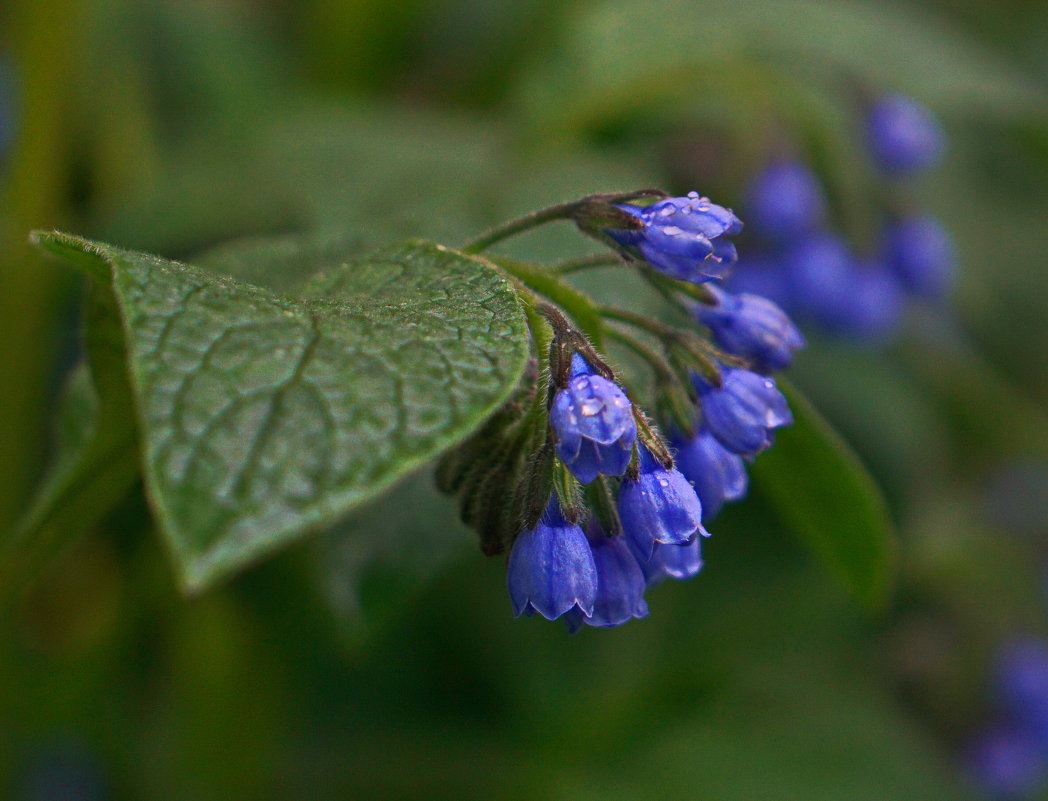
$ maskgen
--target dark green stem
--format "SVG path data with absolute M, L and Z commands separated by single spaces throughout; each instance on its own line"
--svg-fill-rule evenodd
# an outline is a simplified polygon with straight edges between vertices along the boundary
M 554 265 L 549 268 L 551 271 L 561 275 L 585 270 L 595 268 L 615 266 L 622 263 L 622 259 L 616 255 L 608 254 L 595 254 L 589 256 L 567 261 Z
M 579 201 L 572 202 L 556 205 L 530 213 L 521 217 L 490 229 L 479 237 L 465 244 L 460 249 L 462 253 L 475 254 L 482 252 L 491 246 L 507 238 L 553 221 L 570 219 L 578 208 Z

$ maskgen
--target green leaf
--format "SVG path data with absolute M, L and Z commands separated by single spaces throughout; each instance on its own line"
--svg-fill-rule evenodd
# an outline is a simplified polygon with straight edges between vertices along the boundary
M 638 4 L 625 0 L 583 5 L 563 39 L 562 49 L 545 59 L 522 87 L 520 100 L 532 128 L 548 137 L 551 125 L 574 131 L 586 126 L 621 119 L 626 113 L 650 113 L 659 106 L 693 109 L 697 98 L 720 97 L 727 91 L 761 105 L 782 78 L 815 76 L 837 87 L 843 75 L 853 75 L 880 87 L 909 92 L 940 110 L 969 115 L 1002 116 L 1043 115 L 1044 89 L 934 14 L 911 6 L 860 1 L 827 3 L 816 0 L 784 0 L 760 4 L 718 0 L 689 4 L 668 0 Z M 768 75 L 754 74 L 754 65 L 770 67 Z
M 775 445 L 756 459 L 752 472 L 756 486 L 799 537 L 860 600 L 873 608 L 885 601 L 890 582 L 894 553 L 893 534 L 885 503 L 875 483 L 852 450 L 818 413 L 800 392 L 780 378 L 779 385 L 789 401 L 795 420 L 792 426 L 777 431 Z
M 62 394 L 56 428 L 55 458 L 25 515 L 10 536 L 0 542 L 0 594 L 9 599 L 29 583 L 61 549 L 92 529 L 128 492 L 139 474 L 131 396 L 127 378 L 125 347 L 111 293 L 94 285 L 87 294 L 85 316 L 88 326 L 86 338 L 86 360 L 71 373 Z
M 304 533 L 327 525 L 467 436 L 514 389 L 527 359 L 527 338 L 523 312 L 509 281 L 487 263 L 420 240 L 391 246 L 359 259 L 338 258 L 328 250 L 315 266 L 318 273 L 295 298 L 182 264 L 57 233 L 38 233 L 37 243 L 70 259 L 112 288 L 123 326 L 143 450 L 145 484 L 159 528 L 166 539 L 185 587 L 195 591 Z

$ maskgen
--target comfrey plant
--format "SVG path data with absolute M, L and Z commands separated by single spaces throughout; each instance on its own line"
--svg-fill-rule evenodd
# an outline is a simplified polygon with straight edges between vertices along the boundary
M 376 498 L 409 473 L 436 460 L 438 488 L 458 498 L 461 518 L 478 533 L 485 554 L 508 554 L 508 586 L 515 613 L 564 620 L 568 627 L 616 626 L 647 614 L 646 589 L 663 580 L 694 577 L 703 566 L 702 541 L 719 510 L 746 495 L 755 466 L 763 497 L 863 602 L 878 603 L 887 587 L 890 530 L 879 497 L 859 464 L 798 392 L 790 409 L 775 376 L 805 341 L 783 311 L 760 293 L 725 291 L 742 223 L 731 211 L 701 196 L 643 192 L 586 196 L 504 224 L 457 249 L 422 240 L 396 242 L 362 254 L 354 241 L 308 238 L 227 245 L 189 265 L 56 232 L 36 232 L 34 241 L 90 276 L 85 303 L 85 361 L 71 377 L 62 405 L 79 427 L 62 441 L 63 453 L 15 536 L 0 544 L 0 597 L 65 540 L 90 528 L 127 493 L 141 486 L 184 590 L 197 593 L 310 532 L 339 528 L 346 513 Z M 558 266 L 527 263 L 501 256 L 492 246 L 513 235 L 552 221 L 568 221 L 608 250 Z M 633 271 L 647 283 L 658 313 L 598 303 L 564 276 L 593 266 Z M 386 537 L 360 537 L 361 558 L 380 559 L 391 547 Z M 797 423 L 773 455 L 759 458 L 796 414 Z M 89 494 L 95 476 L 104 477 L 105 496 Z M 868 558 L 852 558 L 857 540 Z
M 884 196 L 892 200 L 881 210 L 882 232 L 868 252 L 858 256 L 844 237 L 829 228 L 825 194 L 821 183 L 810 167 L 797 157 L 781 155 L 771 160 L 753 180 L 745 199 L 751 231 L 760 241 L 753 256 L 744 259 L 728 284 L 734 289 L 768 296 L 802 323 L 835 335 L 864 342 L 881 343 L 895 335 L 907 299 L 940 302 L 949 291 L 955 269 L 955 254 L 950 236 L 932 216 L 898 204 L 899 184 L 937 163 L 944 150 L 944 135 L 929 111 L 913 99 L 896 94 L 887 94 L 865 100 L 863 141 L 876 182 L 892 184 Z
M 619 195 L 598 195 L 544 210 L 496 229 L 465 248 L 478 253 L 508 236 L 553 219 L 572 219 L 582 232 L 611 247 L 620 258 L 609 260 L 635 269 L 693 322 L 678 328 L 630 310 L 591 304 L 523 264 L 491 257 L 514 277 L 530 312 L 533 362 L 516 394 L 476 435 L 443 459 L 437 471 L 440 489 L 459 496 L 462 519 L 478 531 L 485 554 L 509 552 L 507 582 L 514 613 L 563 620 L 572 632 L 583 626 L 611 627 L 648 614 L 644 589 L 666 578 L 688 579 L 702 569 L 701 539 L 709 534 L 704 526 L 728 502 L 743 498 L 747 489 L 746 461 L 772 445 L 775 429 L 792 423 L 791 412 L 771 373 L 787 366 L 804 340 L 783 311 L 766 298 L 751 294 L 734 295 L 714 285 L 728 274 L 738 257 L 732 239 L 743 227 L 734 213 L 695 193 L 679 198 L 650 191 Z M 649 365 L 656 379 L 654 417 L 672 434 L 665 438 L 596 345 L 597 338 L 613 339 Z M 560 272 L 609 264 L 606 257 L 561 266 Z M 587 318 L 588 334 L 569 317 Z

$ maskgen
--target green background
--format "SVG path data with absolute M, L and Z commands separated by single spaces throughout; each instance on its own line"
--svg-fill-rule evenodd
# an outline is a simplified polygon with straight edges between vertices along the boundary
M 17 135 L 0 168 L 0 465 L 0 532 L 14 524 L 53 454 L 51 427 L 58 389 L 77 357 L 82 280 L 28 246 L 29 230 L 53 227 L 183 260 L 237 237 L 304 232 L 342 237 L 361 249 L 420 234 L 454 246 L 500 219 L 584 194 L 652 185 L 699 190 L 734 206 L 777 130 L 791 129 L 830 187 L 834 219 L 858 244 L 871 240 L 875 189 L 862 165 L 849 86 L 855 79 L 911 93 L 938 113 L 951 140 L 945 163 L 901 193 L 940 216 L 958 241 L 961 271 L 951 310 L 912 309 L 901 341 L 882 351 L 814 338 L 790 374 L 859 452 L 885 490 L 899 534 L 894 592 L 884 609 L 866 611 L 796 542 L 759 494 L 715 519 L 699 578 L 650 592 L 651 617 L 620 629 L 568 636 L 558 624 L 512 618 L 500 559 L 486 560 L 424 470 L 339 526 L 187 601 L 136 489 L 92 533 L 70 546 L 0 617 L 0 798 L 464 798 L 961 799 L 973 797 L 957 764 L 965 741 L 994 715 L 986 673 L 995 646 L 1017 632 L 1045 633 L 1042 581 L 1046 523 L 1048 240 L 1048 9 L 1042 2 L 707 2 L 255 1 L 11 0 L 0 9 L 0 48 L 15 76 Z M 565 226 L 521 239 L 515 255 L 552 260 L 588 252 L 589 245 Z M 583 275 L 579 285 L 628 301 L 636 286 Z

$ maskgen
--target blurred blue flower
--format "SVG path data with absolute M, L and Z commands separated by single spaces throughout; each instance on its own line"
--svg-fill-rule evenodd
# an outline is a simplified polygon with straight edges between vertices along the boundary
M 617 385 L 597 374 L 581 355 L 577 353 L 573 356 L 568 386 L 555 394 L 550 412 L 550 420 L 557 436 L 556 453 L 582 483 L 590 483 L 601 473 L 608 475 L 621 475 L 627 467 L 637 432 L 630 401 Z
M 594 521 L 586 528 L 596 570 L 597 584 L 596 595 L 591 616 L 587 616 L 577 607 L 564 615 L 569 631 L 576 632 L 583 624 L 596 627 L 612 627 L 621 625 L 634 618 L 647 617 L 649 610 L 643 596 L 646 588 L 645 578 L 637 559 L 623 537 L 608 537 Z
M 636 253 L 655 269 L 675 279 L 697 283 L 722 278 L 737 260 L 735 245 L 725 238 L 740 233 L 743 224 L 732 212 L 693 192 L 686 197 L 667 198 L 648 206 L 618 204 L 618 208 L 631 214 L 643 222 L 643 228 L 636 230 L 606 229 L 605 233 L 621 246 Z
M 687 543 L 678 545 L 657 543 L 650 556 L 646 558 L 634 549 L 633 551 L 642 570 L 647 585 L 652 586 L 667 578 L 682 580 L 688 579 L 698 574 L 703 566 L 701 551 L 701 538 L 697 537 Z
M 852 272 L 850 290 L 842 295 L 842 301 L 828 327 L 836 332 L 865 342 L 878 343 L 889 339 L 897 330 L 905 299 L 901 287 L 893 274 L 880 262 L 872 261 L 862 265 L 857 265 Z
M 597 594 L 597 570 L 587 537 L 580 527 L 565 520 L 556 499 L 552 497 L 539 523 L 521 533 L 514 543 L 508 560 L 507 575 L 508 590 L 516 616 L 538 614 L 552 621 L 574 609 L 586 617 L 592 615 Z
M 681 473 L 692 483 L 701 502 L 704 522 L 712 519 L 720 510 L 724 502 L 739 500 L 745 496 L 748 488 L 748 479 L 743 460 L 739 455 L 729 451 L 707 430 L 703 430 L 687 441 L 678 437 L 671 443 L 676 452 L 676 464 Z
M 1028 733 L 1010 726 L 999 725 L 981 733 L 969 746 L 965 755 L 965 767 L 976 786 L 988 797 L 1001 800 L 1030 798 L 1044 785 L 1048 769 L 1041 747 Z
M 1048 642 L 1033 638 L 1019 638 L 1008 643 L 999 652 L 994 669 L 994 683 L 1000 705 L 1012 720 L 1024 727 L 1038 738 L 1042 748 L 1048 754 Z
M 866 121 L 866 138 L 868 147 L 875 164 L 886 173 L 893 174 L 911 173 L 929 166 L 941 157 L 944 147 L 944 135 L 939 125 L 926 107 L 911 98 L 898 94 L 886 94 L 877 99 L 868 109 Z
M 952 239 L 940 223 L 932 217 L 924 215 L 910 217 L 894 222 L 885 229 L 882 244 L 882 252 L 885 260 L 905 289 L 913 294 L 931 299 L 939 298 L 945 294 L 951 284 L 955 270 L 955 253 Z
M 766 371 L 784 369 L 792 363 L 793 351 L 803 346 L 805 341 L 800 332 L 781 308 L 766 297 L 745 293 L 734 295 L 712 286 L 708 289 L 717 302 L 713 306 L 701 304 L 696 306 L 696 315 L 699 321 L 709 327 L 717 344 L 726 351 L 749 360 L 758 368 Z
M 783 254 L 783 266 L 794 306 L 799 316 L 805 317 L 825 328 L 836 328 L 852 288 L 853 268 L 849 249 L 842 238 L 833 233 L 819 233 L 797 243 Z
M 825 219 L 826 207 L 822 187 L 814 173 L 803 163 L 791 160 L 773 163 L 764 169 L 755 179 L 749 189 L 745 206 L 748 223 L 760 234 L 769 239 L 782 242 L 789 241 L 812 232 L 820 227 Z
M 647 448 L 640 446 L 640 471 L 637 480 L 624 479 L 620 488 L 617 507 L 624 533 L 642 556 L 649 557 L 656 543 L 675 544 L 687 543 L 698 535 L 707 535 L 701 524 L 702 510 L 700 500 L 691 484 L 676 468 L 667 470 L 650 453 Z
M 736 263 L 730 276 L 726 279 L 725 284 L 732 293 L 739 294 L 745 293 L 768 298 L 787 311 L 793 309 L 793 301 L 788 276 L 781 264 L 781 258 L 774 258 L 767 254 L 758 256 L 748 253 Z
M 778 389 L 774 379 L 744 369 L 721 366 L 722 383 L 718 388 L 697 374 L 693 374 L 693 382 L 699 395 L 703 424 L 728 450 L 738 454 L 755 454 L 772 445 L 772 429 L 793 423 L 793 418 L 785 398 Z

